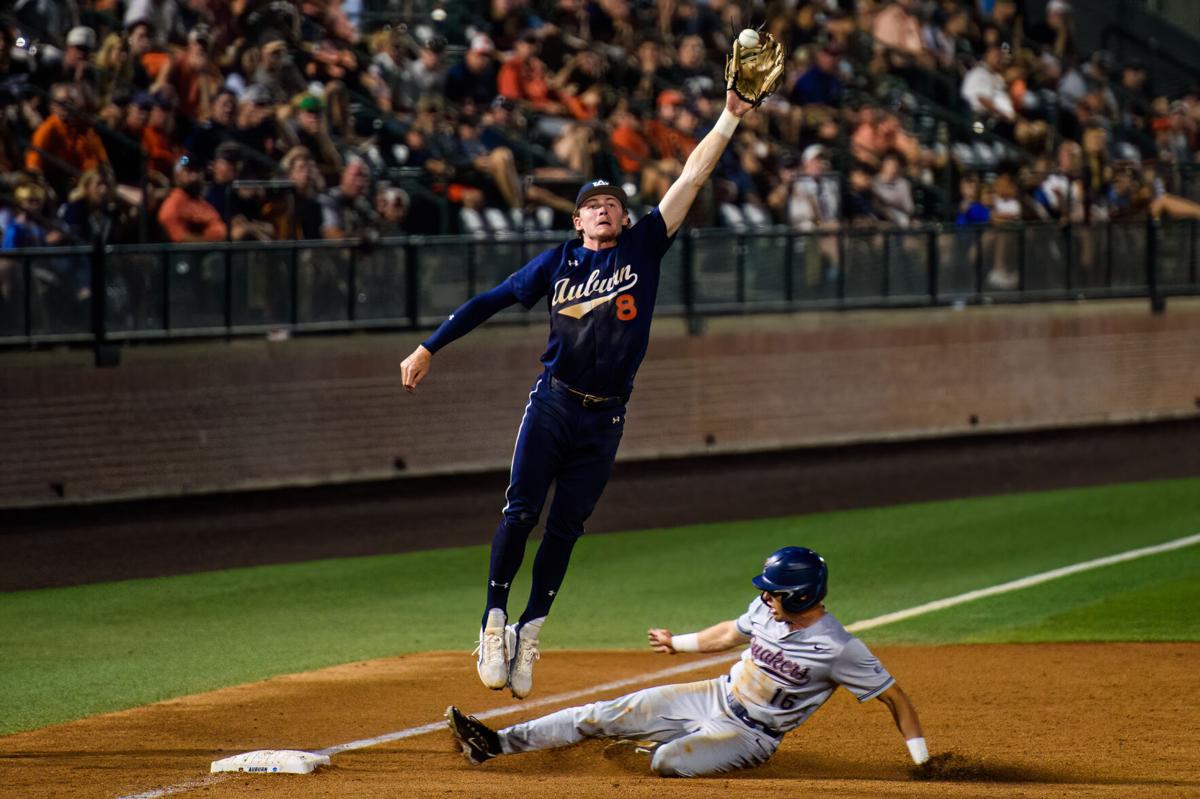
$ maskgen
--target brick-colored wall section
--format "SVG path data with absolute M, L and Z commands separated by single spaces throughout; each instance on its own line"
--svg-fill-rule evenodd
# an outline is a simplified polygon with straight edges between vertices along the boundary
M 436 472 L 506 468 L 545 335 L 544 325 L 523 328 L 485 328 L 436 356 L 431 378 L 411 397 L 399 385 L 398 365 L 420 336 L 383 335 L 125 348 L 121 367 L 96 370 L 85 352 L 11 353 L 0 356 L 0 507 Z M 920 311 L 831 313 L 713 319 L 701 336 L 688 336 L 677 320 L 661 320 L 639 378 L 621 451 L 622 459 L 776 448 L 833 442 L 1156 418 L 1196 413 L 1200 389 L 1200 301 L 1173 300 L 1166 315 L 1153 316 L 1144 301 Z

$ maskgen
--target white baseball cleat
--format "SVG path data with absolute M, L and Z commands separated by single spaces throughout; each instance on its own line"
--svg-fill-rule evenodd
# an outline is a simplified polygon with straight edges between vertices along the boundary
M 514 627 L 510 626 L 506 630 L 506 641 L 513 652 L 508 678 L 508 685 L 514 697 L 520 699 L 524 698 L 532 691 L 534 661 L 538 660 L 540 656 L 537 637 L 519 637 Z
M 479 643 L 473 654 L 477 654 L 477 672 L 484 685 L 493 690 L 503 689 L 509 681 L 509 661 L 511 653 L 507 644 L 506 629 L 504 625 L 505 617 L 501 611 L 494 609 L 489 612 L 488 623 L 480 632 Z

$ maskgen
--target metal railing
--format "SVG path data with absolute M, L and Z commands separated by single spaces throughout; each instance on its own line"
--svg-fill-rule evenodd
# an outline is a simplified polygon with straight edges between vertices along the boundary
M 336 241 L 68 247 L 0 251 L 0 344 L 8 348 L 66 342 L 100 345 L 133 340 L 256 335 L 279 329 L 295 332 L 376 329 L 411 330 L 432 328 L 469 297 L 498 283 L 540 251 L 562 240 L 566 233 L 484 239 L 460 236 L 410 236 L 371 243 Z M 697 319 L 710 315 L 800 311 L 812 309 L 887 308 L 1147 296 L 1157 303 L 1171 294 L 1200 294 L 1197 271 L 1200 223 L 1189 221 L 1115 223 L 1088 227 L 1033 224 L 976 227 L 844 228 L 839 231 L 798 232 L 779 228 L 737 234 L 727 229 L 694 230 L 682 236 L 663 261 L 657 303 L 659 314 Z M 499 313 L 495 321 L 528 324 L 535 318 L 518 306 Z

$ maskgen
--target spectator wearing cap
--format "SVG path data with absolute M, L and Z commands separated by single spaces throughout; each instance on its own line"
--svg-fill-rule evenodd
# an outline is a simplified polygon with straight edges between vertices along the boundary
M 264 192 L 261 188 L 236 187 L 235 182 L 240 176 L 242 166 L 241 147 L 233 142 L 226 142 L 219 146 L 210 165 L 211 180 L 204 192 L 204 199 L 216 209 L 229 230 L 229 239 L 237 241 L 250 240 L 267 241 L 273 238 L 274 229 L 271 223 L 263 221 Z
M 836 44 L 831 43 L 817 51 L 813 64 L 797 79 L 789 93 L 789 98 L 795 105 L 814 105 L 826 107 L 837 107 L 841 105 L 845 87 L 838 74 L 838 70 L 842 55 L 842 48 Z
M 663 161 L 673 161 L 681 165 L 696 146 L 696 141 L 689 138 L 679 131 L 676 123 L 686 102 L 685 96 L 677 90 L 669 89 L 660 93 L 656 101 L 656 117 L 645 123 L 643 130 L 654 150 L 657 158 Z
M 225 240 L 227 236 L 227 228 L 216 209 L 203 198 L 204 179 L 202 169 L 185 155 L 177 163 L 174 170 L 174 187 L 159 208 L 157 219 L 168 241 L 177 243 L 192 242 L 215 242 Z
M 321 233 L 325 239 L 342 239 L 359 237 L 369 229 L 375 229 L 378 223 L 378 216 L 369 195 L 370 177 L 366 162 L 358 156 L 351 156 L 345 166 L 338 184 L 321 196 L 322 218 Z
M 532 111 L 558 115 L 564 113 L 565 107 L 558 101 L 549 81 L 545 65 L 538 57 L 539 41 L 533 33 L 527 32 L 518 39 L 512 56 L 508 58 L 500 68 L 498 74 L 498 93 L 509 100 L 527 105 Z
M 170 174 L 182 155 L 182 150 L 175 140 L 176 104 L 173 90 L 167 88 L 156 91 L 152 96 L 147 122 L 142 132 L 141 143 L 146 156 L 147 168 L 164 175 Z
M 186 51 L 167 67 L 167 71 L 158 83 L 171 85 L 179 102 L 178 109 L 189 121 L 206 121 L 212 113 L 212 103 L 222 86 L 223 78 L 219 69 L 210 56 L 212 36 L 207 26 L 201 25 L 190 30 Z
M 312 154 L 322 175 L 329 179 L 334 179 L 341 174 L 343 163 L 342 157 L 329 134 L 324 114 L 325 108 L 321 99 L 311 94 L 305 94 L 296 102 L 293 116 L 284 124 L 285 134 L 292 146 L 302 146 Z
M 227 224 L 238 214 L 238 198 L 233 187 L 234 181 L 239 177 L 242 161 L 239 144 L 233 142 L 225 142 L 217 147 L 209 164 L 210 180 L 203 193 L 204 199 L 215 208 L 223 221 Z
M 498 71 L 494 58 L 494 46 L 490 38 L 482 34 L 478 34 L 472 38 L 470 46 L 461 62 L 455 65 L 447 72 L 445 86 L 445 97 L 452 102 L 460 104 L 469 100 L 481 107 L 490 103 L 498 93 L 497 83 Z
M 62 60 L 59 76 L 60 81 L 84 84 L 94 88 L 98 88 L 99 76 L 89 60 L 97 48 L 97 38 L 94 29 L 84 26 L 78 26 L 71 29 L 66 38 L 66 47 Z
M 822 145 L 815 144 L 807 147 L 802 153 L 800 174 L 792 181 L 787 193 L 785 212 L 788 225 L 796 230 L 805 231 L 836 228 L 839 222 L 841 211 L 841 194 L 837 176 L 832 173 L 826 148 Z
M 102 140 L 83 117 L 81 110 L 82 99 L 78 87 L 73 84 L 62 83 L 51 87 L 51 114 L 37 127 L 31 138 L 31 145 L 25 156 L 25 166 L 28 171 L 44 174 L 49 184 L 62 196 L 80 173 L 108 161 L 108 156 Z
M 262 61 L 252 76 L 253 82 L 267 87 L 275 98 L 290 98 L 306 90 L 307 84 L 300 70 L 292 59 L 285 41 L 280 38 L 273 38 L 261 46 Z

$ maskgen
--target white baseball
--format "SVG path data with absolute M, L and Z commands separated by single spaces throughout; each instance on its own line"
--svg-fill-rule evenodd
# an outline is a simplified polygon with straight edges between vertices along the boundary
M 743 48 L 749 48 L 757 46 L 760 40 L 758 32 L 752 29 L 743 29 L 738 36 L 738 41 Z

